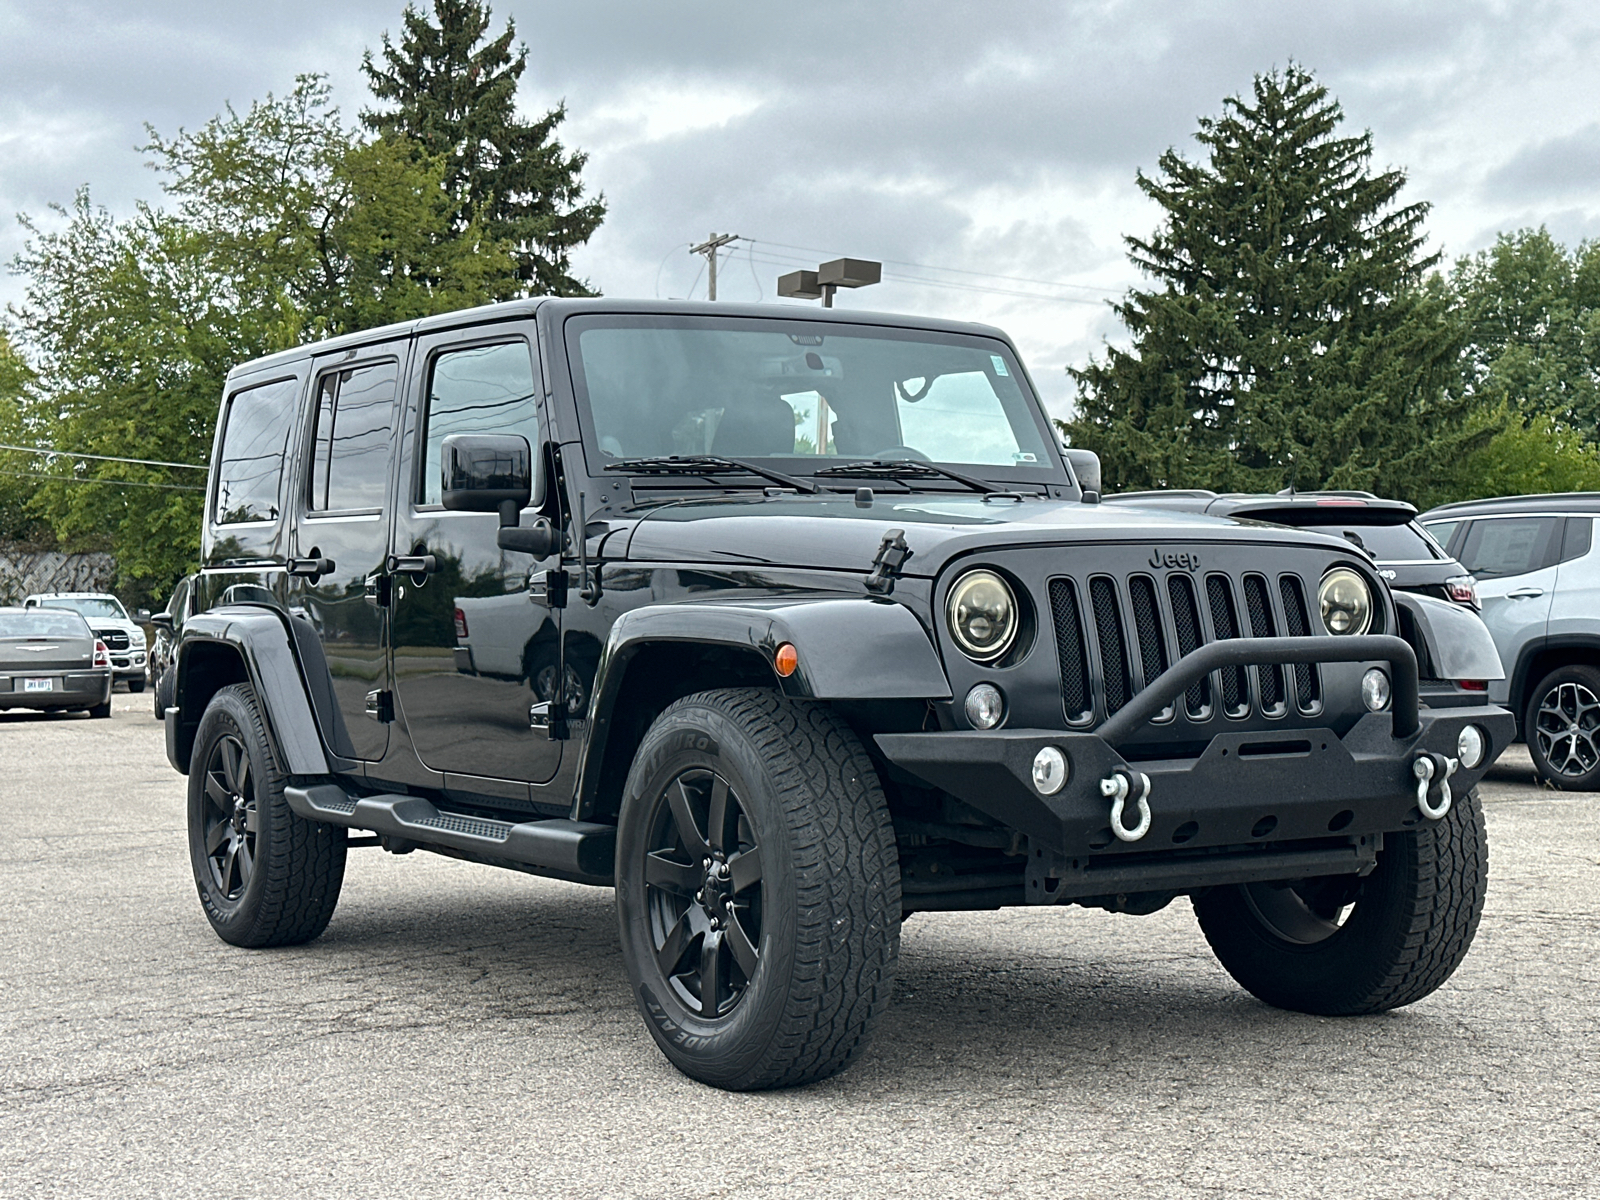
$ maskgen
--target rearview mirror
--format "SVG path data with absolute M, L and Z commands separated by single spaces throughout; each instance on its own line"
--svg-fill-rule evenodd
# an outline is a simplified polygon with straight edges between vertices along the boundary
M 442 502 L 450 511 L 503 512 L 509 503 L 513 514 L 528 505 L 533 497 L 533 457 L 527 439 L 519 435 L 491 434 L 456 434 L 445 437 L 441 446 Z
M 1100 459 L 1096 453 L 1083 449 L 1064 448 L 1064 453 L 1084 493 L 1094 492 L 1097 497 L 1102 493 L 1102 480 Z

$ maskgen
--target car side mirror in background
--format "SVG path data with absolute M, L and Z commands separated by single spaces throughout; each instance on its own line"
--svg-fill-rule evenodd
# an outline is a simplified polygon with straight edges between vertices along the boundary
M 152 614 L 146 614 L 145 621 L 155 628 L 170 633 L 174 631 L 174 620 L 172 614 L 163 611 Z
M 530 529 L 519 526 L 521 509 L 542 498 L 542 483 L 527 439 L 519 435 L 489 434 L 457 434 L 446 437 L 441 444 L 442 502 L 448 510 L 498 513 L 501 521 L 496 543 L 502 549 L 544 557 L 557 549 L 558 537 L 547 519 L 537 518 Z
M 1089 503 L 1098 503 L 1102 493 L 1102 480 L 1101 465 L 1098 455 L 1092 451 L 1081 449 L 1065 448 L 1064 453 L 1084 493 L 1084 502 Z
M 139 608 L 134 615 L 135 623 L 146 624 L 152 623 L 152 615 L 149 609 L 145 608 Z

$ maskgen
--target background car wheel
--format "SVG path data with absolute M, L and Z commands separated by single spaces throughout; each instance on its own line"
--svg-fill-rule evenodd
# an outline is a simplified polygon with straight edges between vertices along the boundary
M 91 719 L 108 719 L 111 715 L 111 705 L 109 701 L 89 707 L 87 711 Z
M 166 709 L 172 705 L 175 686 L 175 667 L 169 666 L 160 673 L 152 690 L 154 714 L 157 720 L 164 720 Z
M 1563 790 L 1600 791 L 1600 669 L 1582 665 L 1570 665 L 1551 672 L 1532 689 L 1524 717 L 1523 729 L 1531 757 L 1540 776 L 1552 785 Z
M 1405 833 L 1387 835 L 1375 869 L 1364 879 L 1337 876 L 1278 884 L 1255 884 L 1215 888 L 1194 899 L 1194 909 L 1203 933 L 1223 967 L 1242 986 L 1263 1001 L 1280 1008 L 1323 1015 L 1354 1015 L 1378 1012 L 1413 1003 L 1440 987 L 1466 956 L 1483 910 L 1487 878 L 1487 842 L 1481 806 L 1475 789 L 1457 797 L 1445 817 Z
M 136 694 L 144 692 L 147 683 L 143 677 L 133 677 L 127 681 L 129 693 Z
M 730 688 L 681 699 L 656 718 L 636 756 L 626 784 L 618 830 L 617 897 L 624 960 L 645 1024 L 667 1057 L 686 1075 L 720 1088 L 746 1090 L 805 1084 L 840 1071 L 863 1051 L 874 1022 L 888 1005 L 898 956 L 901 894 L 895 834 L 872 763 L 850 728 L 825 706 L 788 700 L 769 691 Z
M 256 699 L 248 684 L 226 687 L 214 695 L 199 724 L 188 777 L 188 832 L 194 876 L 203 909 L 217 934 L 230 944 L 252 947 L 298 944 L 314 939 L 328 926 L 341 889 L 347 850 L 345 829 L 302 818 L 289 807 L 283 793 L 284 780 L 273 757 Z

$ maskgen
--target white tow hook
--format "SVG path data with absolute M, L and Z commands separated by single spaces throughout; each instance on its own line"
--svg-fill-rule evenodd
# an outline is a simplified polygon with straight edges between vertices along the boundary
M 1452 804 L 1452 795 L 1449 780 L 1459 767 L 1459 759 L 1424 753 L 1417 757 L 1413 765 L 1413 773 L 1417 781 L 1417 806 L 1423 815 L 1431 820 L 1439 820 L 1449 812 Z M 1440 798 L 1437 804 L 1429 803 L 1430 784 L 1437 778 Z
M 1111 830 L 1118 839 L 1127 842 L 1135 842 L 1143 838 L 1149 831 L 1152 819 L 1148 799 L 1152 786 L 1147 775 L 1117 767 L 1112 774 L 1099 781 L 1102 795 L 1112 800 L 1110 815 Z M 1131 829 L 1125 827 L 1122 820 L 1125 804 L 1131 800 L 1136 804 L 1139 817 L 1138 824 Z

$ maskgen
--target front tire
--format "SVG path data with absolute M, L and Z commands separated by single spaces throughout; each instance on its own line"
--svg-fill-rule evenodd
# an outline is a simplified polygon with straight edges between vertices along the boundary
M 1600 791 L 1600 670 L 1584 665 L 1568 665 L 1550 673 L 1531 691 L 1522 727 L 1531 757 L 1540 777 L 1558 789 L 1574 791 Z
M 860 1054 L 889 1000 L 898 956 L 901 897 L 896 840 L 881 786 L 859 739 L 830 709 L 755 689 L 728 689 L 691 695 L 664 710 L 647 733 L 630 770 L 619 819 L 616 878 L 623 958 L 650 1035 L 678 1070 L 702 1082 L 731 1091 L 807 1084 L 841 1071 Z
M 239 683 L 216 692 L 198 727 L 188 778 L 188 830 L 192 867 L 201 904 L 216 934 L 229 944 L 254 948 L 305 943 L 321 934 L 330 920 L 342 886 L 347 850 L 345 829 L 302 818 L 289 807 L 283 791 L 285 780 L 276 762 L 252 688 Z
M 145 680 L 142 676 L 131 678 L 127 681 L 130 694 L 136 694 L 141 693 L 145 690 L 146 684 Z
M 1221 964 L 1238 983 L 1267 1004 L 1288 1010 L 1330 1016 L 1370 1014 L 1408 1005 L 1432 993 L 1448 979 L 1466 955 L 1481 917 L 1487 886 L 1487 842 L 1481 804 L 1475 789 L 1457 797 L 1447 815 L 1410 832 L 1387 835 L 1375 869 L 1366 878 L 1344 877 L 1215 888 L 1193 900 L 1198 923 Z

